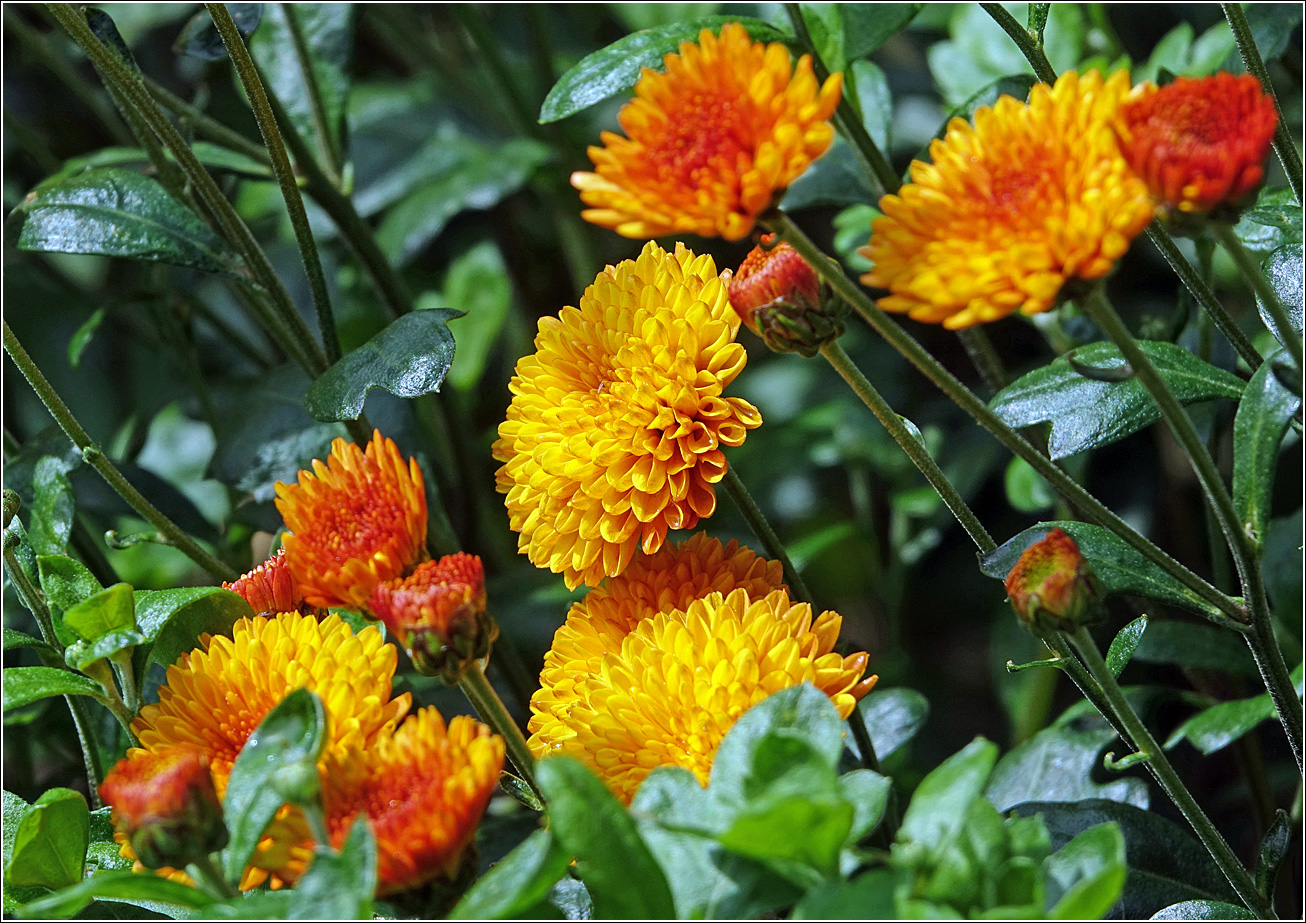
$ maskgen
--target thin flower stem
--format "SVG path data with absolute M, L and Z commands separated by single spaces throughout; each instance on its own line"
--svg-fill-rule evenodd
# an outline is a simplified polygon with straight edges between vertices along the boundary
M 729 494 L 770 557 L 781 562 L 785 580 L 796 597 L 815 606 L 814 598 L 801 576 L 793 565 L 782 542 L 732 466 L 728 466 L 721 483 Z
M 894 322 L 845 274 L 840 266 L 820 251 L 784 212 L 772 211 L 762 219 L 783 240 L 789 243 L 814 267 L 838 294 L 851 304 L 864 320 L 960 407 L 993 435 L 1006 448 L 1029 463 L 1053 488 L 1092 520 L 1115 534 L 1162 570 L 1186 586 L 1212 608 L 1202 613 L 1212 622 L 1245 633 L 1247 616 L 1242 606 L 1209 584 L 1156 546 L 1122 520 L 999 418 L 988 406 L 953 376 L 913 338 Z
M 1125 697 L 1114 676 L 1107 667 L 1094 641 L 1085 628 L 1081 627 L 1066 637 L 1078 652 L 1106 703 L 1127 735 L 1127 740 L 1136 750 L 1146 755 L 1145 763 L 1170 800 L 1183 814 L 1236 892 L 1249 909 L 1262 918 L 1275 919 L 1275 914 L 1267 899 L 1261 895 L 1244 867 L 1187 789 L 1166 756 Z
M 987 388 L 994 392 L 1000 391 L 1008 382 L 1008 374 L 987 333 L 980 326 L 958 330 L 957 335 Z
M 282 135 L 257 68 L 225 4 L 219 3 L 206 3 L 206 7 L 222 37 L 249 101 L 270 156 L 272 168 L 282 192 L 308 281 L 320 333 L 326 348 L 327 359 L 333 364 L 341 359 L 342 353 L 325 277 L 302 198 Z M 295 15 L 282 4 L 285 15 L 289 18 Z
M 986 554 L 996 549 L 997 544 L 965 502 L 924 446 L 907 428 L 903 422 L 836 341 L 821 347 L 821 354 L 840 375 L 877 418 L 938 494 L 981 552 Z
M 225 879 L 214 863 L 211 856 L 206 856 L 194 861 L 187 867 L 193 876 L 210 895 L 220 900 L 236 898 L 240 896 L 239 890 Z
M 1036 38 L 998 3 L 981 3 L 979 4 L 1012 39 L 1018 46 L 1030 64 L 1039 80 L 1048 84 L 1053 84 L 1057 76 Z
M 1255 43 L 1251 29 L 1240 3 L 1221 3 L 1223 11 L 1233 33 L 1241 57 L 1248 72 L 1252 74 L 1261 82 L 1264 92 L 1274 100 L 1278 116 L 1273 144 L 1298 203 L 1303 204 L 1303 164 L 1286 124 L 1263 61 Z
M 70 440 L 81 450 L 83 457 L 138 514 L 167 537 L 169 542 L 218 579 L 228 581 L 236 579 L 240 575 L 223 562 L 205 550 L 183 530 L 155 507 L 131 485 L 89 436 L 20 343 L 5 320 L 3 326 L 4 348 Z
M 1251 285 L 1261 303 L 1270 314 L 1277 329 L 1296 365 L 1299 383 L 1306 366 L 1306 360 L 1303 356 L 1303 341 L 1279 295 L 1268 281 L 1257 262 L 1237 237 L 1231 225 L 1225 222 L 1213 222 L 1212 227 L 1221 245 L 1232 258 L 1245 278 Z
M 1251 612 L 1252 629 L 1247 638 L 1292 747 L 1300 771 L 1302 767 L 1302 707 L 1274 636 L 1259 565 L 1214 461 L 1188 415 L 1148 356 L 1141 349 L 1098 285 L 1080 303 L 1087 314 L 1118 347 L 1139 381 L 1152 397 L 1189 459 L 1233 555 L 1246 602 Z
M 529 750 L 525 737 L 489 681 L 479 663 L 473 663 L 460 681 L 459 686 L 480 717 L 504 738 L 508 759 L 524 782 L 542 804 L 545 800 L 536 783 L 534 772 L 534 759 Z
M 181 121 L 188 122 L 197 134 L 233 151 L 270 166 L 270 156 L 265 148 L 211 117 L 202 111 L 169 91 L 148 77 L 144 77 L 145 84 L 152 97 L 161 105 L 170 111 Z

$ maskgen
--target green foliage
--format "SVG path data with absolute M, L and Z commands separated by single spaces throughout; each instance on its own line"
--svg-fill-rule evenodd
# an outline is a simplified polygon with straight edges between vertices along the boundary
M 12 667 L 4 669 L 2 676 L 3 684 L 3 708 L 6 713 L 47 697 L 59 695 L 79 695 L 102 699 L 105 691 L 98 683 L 80 674 L 57 668 L 41 666 L 27 667 Z
M 9 847 L 4 869 L 5 884 L 15 887 L 36 886 L 58 888 L 81 881 L 89 836 L 89 814 L 85 799 L 81 794 L 67 789 L 51 788 L 44 793 L 17 820 L 11 841 L 5 836 Z M 4 675 L 6 681 L 5 698 L 7 709 L 9 699 L 8 678 L 12 670 L 5 670 Z M 10 821 L 6 815 L 6 828 Z
M 1179 725 L 1165 742 L 1165 747 L 1169 749 L 1186 740 L 1206 755 L 1226 747 L 1251 731 L 1260 724 L 1275 717 L 1274 706 L 1268 692 L 1256 696 L 1217 703 L 1197 713 Z M 1302 695 L 1302 668 L 1299 664 L 1293 674 L 1298 696 Z
M 1269 517 L 1270 498 L 1279 450 L 1290 421 L 1301 405 L 1301 398 L 1286 388 L 1274 368 L 1282 353 L 1270 357 L 1253 375 L 1246 388 L 1234 420 L 1234 460 L 1232 484 L 1233 501 L 1246 534 L 1256 543 L 1260 542 Z

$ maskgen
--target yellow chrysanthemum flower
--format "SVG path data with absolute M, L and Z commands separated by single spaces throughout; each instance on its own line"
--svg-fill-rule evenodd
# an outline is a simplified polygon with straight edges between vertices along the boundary
M 325 778 L 324 799 L 332 845 L 339 849 L 358 815 L 364 813 L 376 837 L 378 856 L 378 895 L 414 888 L 438 877 L 455 878 L 492 794 L 496 789 L 504 758 L 504 740 L 484 725 L 467 716 L 455 716 L 447 727 L 437 708 L 427 706 L 404 721 L 393 735 L 380 735 L 374 748 L 341 765 L 341 771 Z
M 750 233 L 758 216 L 830 145 L 834 132 L 828 123 L 840 100 L 842 77 L 837 73 L 818 86 L 809 56 L 803 55 L 795 66 L 785 45 L 753 43 L 743 25 L 728 22 L 718 37 L 704 28 L 697 43 L 683 42 L 679 54 L 667 54 L 664 74 L 646 68 L 635 88 L 635 96 L 618 117 L 627 138 L 609 131 L 600 135 L 604 146 L 587 149 L 596 172 L 575 172 L 570 179 L 589 208 L 581 213 L 586 220 L 628 237 L 642 239 L 686 232 L 738 241 Z
M 356 635 L 337 615 L 322 619 L 290 612 L 266 618 L 243 619 L 234 624 L 231 638 L 202 636 L 202 648 L 184 655 L 167 672 L 157 704 L 146 705 L 131 726 L 144 750 L 155 751 L 178 745 L 191 746 L 207 756 L 218 796 L 224 796 L 231 769 L 245 742 L 269 711 L 292 691 L 306 687 L 320 696 L 328 714 L 328 741 L 319 766 L 330 778 L 352 754 L 368 751 L 391 732 L 410 707 L 411 696 L 406 693 L 391 700 L 391 684 L 397 660 L 397 648 L 384 642 L 379 629 L 365 628 Z M 284 807 L 261 841 L 240 885 L 250 889 L 271 877 L 274 888 L 294 880 L 303 871 L 311 854 L 311 835 L 300 811 Z
M 916 160 L 911 166 L 911 183 L 880 201 L 882 216 L 873 222 L 869 246 L 861 251 L 874 265 L 862 282 L 891 292 L 877 303 L 886 311 L 907 312 L 913 319 L 959 329 L 1004 317 L 1016 310 L 1030 315 L 1054 308 L 1068 282 L 1104 277 L 1153 217 L 1154 207 L 1147 189 L 1123 159 L 1111 124 L 1130 89 L 1128 73 L 1121 71 L 1104 80 L 1098 72 L 1062 74 L 1054 86 L 1035 85 L 1027 104 L 1007 96 L 975 113 L 974 126 L 954 118 L 945 137 L 930 146 L 931 165 Z
M 576 757 L 596 772 L 623 802 L 628 804 L 642 781 L 656 766 L 681 766 L 706 785 L 716 750 L 724 736 L 745 711 L 771 693 L 807 682 L 826 692 L 845 719 L 878 678 L 863 678 L 868 655 L 860 653 L 845 657 L 833 652 L 842 620 L 835 612 L 825 612 L 815 619 L 808 603 L 791 603 L 787 591 L 777 588 L 757 598 L 741 587 L 726 595 L 711 593 L 680 608 L 641 620 L 616 644 L 595 634 L 592 648 L 564 669 L 571 706 L 531 736 L 530 747 L 539 758 L 561 753 Z
M 343 439 L 335 439 L 326 465 L 314 459 L 312 472 L 300 471 L 297 484 L 276 483 L 276 505 L 290 531 L 283 539 L 286 563 L 305 601 L 311 606 L 362 608 L 378 584 L 404 576 L 425 557 L 427 510 L 422 474 L 415 460 L 405 461 L 394 442 L 376 432 L 365 450 Z
M 492 453 L 503 465 L 496 474 L 498 491 L 505 493 L 511 528 L 521 533 L 518 547 L 536 565 L 564 575 L 568 586 L 591 585 L 622 572 L 640 547 L 650 555 L 661 547 L 669 530 L 690 528 L 715 510 L 715 484 L 725 475 L 727 463 L 721 447 L 741 445 L 748 430 L 761 424 L 760 413 L 744 399 L 721 396 L 746 363 L 745 349 L 734 341 L 741 322 L 729 303 L 726 284 L 709 256 L 697 256 L 679 244 L 671 255 L 650 241 L 637 258 L 603 270 L 576 306 L 540 320 L 535 353 L 520 360 L 510 386 L 513 398 Z

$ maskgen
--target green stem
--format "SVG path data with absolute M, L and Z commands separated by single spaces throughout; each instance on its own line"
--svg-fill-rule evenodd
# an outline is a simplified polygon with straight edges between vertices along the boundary
M 285 18 L 292 46 L 309 102 L 314 132 L 318 145 L 338 183 L 343 171 L 343 158 L 337 141 L 330 127 L 320 87 L 314 71 L 310 55 L 294 3 L 278 3 Z
M 727 469 L 721 482 L 763 546 L 768 556 L 781 562 L 785 580 L 791 590 L 791 595 L 814 605 L 814 598 L 790 559 L 782 542 L 736 472 L 732 464 Z
M 980 5 L 1011 38 L 1018 46 L 1030 64 L 1039 80 L 1050 85 L 1054 83 L 1057 76 L 1036 38 L 998 3 L 980 3 Z
M 459 686 L 482 719 L 504 738 L 508 759 L 535 796 L 543 803 L 544 799 L 536 783 L 534 773 L 534 759 L 530 752 L 524 736 L 490 683 L 479 663 L 473 663 L 460 682 Z
M 270 156 L 272 168 L 284 198 L 309 285 L 312 300 L 328 360 L 332 363 L 338 362 L 342 354 L 325 277 L 301 194 L 288 153 L 257 68 L 225 4 L 219 3 L 206 3 L 206 7 L 222 37 L 249 101 Z M 293 12 L 282 5 L 284 14 L 293 21 Z
M 188 870 L 205 891 L 219 900 L 226 900 L 240 897 L 240 893 L 236 887 L 226 881 L 212 860 L 211 856 L 205 856 L 189 864 Z
M 1127 735 L 1127 742 L 1146 755 L 1146 764 L 1165 793 L 1185 817 L 1240 898 L 1258 917 L 1272 919 L 1276 916 L 1267 900 L 1260 894 L 1246 870 L 1180 779 L 1165 754 L 1131 706 L 1104 661 L 1093 639 L 1083 627 L 1066 636 L 1081 656 L 1094 682 Z
M 907 428 L 903 422 L 836 341 L 821 347 L 821 353 L 877 418 L 938 494 L 981 552 L 986 554 L 996 549 L 997 544 L 968 506 L 924 446 Z
M 1303 163 L 1289 132 L 1262 58 L 1256 46 L 1250 26 L 1240 3 L 1222 3 L 1222 8 L 1231 28 L 1240 54 L 1248 72 L 1252 74 L 1261 82 L 1264 92 L 1274 100 L 1278 116 L 1274 140 L 1274 148 L 1286 174 L 1290 185 L 1299 204 L 1303 203 Z
M 1299 383 L 1306 366 L 1306 360 L 1303 356 L 1303 341 L 1278 294 L 1265 276 L 1257 262 L 1234 233 L 1232 226 L 1224 222 L 1212 222 L 1212 228 L 1221 245 L 1232 258 L 1242 274 L 1251 285 L 1261 303 L 1270 314 L 1278 331 L 1296 366 Z
M 303 813 L 310 829 L 311 834 L 319 847 L 325 850 L 331 850 L 331 839 L 320 797 L 317 797 L 300 803 L 299 806 Z
M 791 244 L 863 318 L 874 329 L 960 407 L 993 435 L 1006 448 L 1029 463 L 1054 489 L 1098 524 L 1112 532 L 1165 572 L 1190 589 L 1212 608 L 1203 613 L 1211 622 L 1244 632 L 1246 615 L 1241 605 L 1212 586 L 1161 550 L 1117 516 L 1004 422 L 982 401 L 953 376 L 913 338 L 894 322 L 845 274 L 840 266 L 821 252 L 784 212 L 772 211 L 762 219 L 783 240 Z
M 155 528 L 168 537 L 169 542 L 218 579 L 228 581 L 236 579 L 240 575 L 223 562 L 205 550 L 191 537 L 155 507 L 130 484 L 92 440 L 17 339 L 5 320 L 3 326 L 4 348 L 68 437 L 82 452 L 84 458 L 134 510 Z
M 986 332 L 980 326 L 956 331 L 959 339 L 988 389 L 995 393 L 1005 387 L 1008 382 L 1008 376 L 1003 363 Z
M 190 124 L 197 134 L 233 151 L 270 166 L 270 158 L 266 149 L 232 129 L 212 118 L 202 111 L 164 88 L 146 76 L 145 84 L 152 97 L 181 120 Z
M 484 58 L 509 105 L 509 109 L 520 130 L 527 134 L 540 136 L 541 128 L 511 74 L 495 40 L 478 8 L 469 4 L 458 4 L 453 7 L 455 15 L 471 37 L 476 48 Z

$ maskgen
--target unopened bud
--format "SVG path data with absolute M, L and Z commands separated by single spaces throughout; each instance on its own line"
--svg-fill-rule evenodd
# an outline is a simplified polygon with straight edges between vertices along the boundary
M 1025 624 L 1035 629 L 1072 631 L 1097 619 L 1102 609 L 1103 587 L 1072 538 L 1059 528 L 1054 528 L 1041 540 L 1028 547 L 1007 576 L 1005 586 L 1012 606 Z
M 840 299 L 824 299 L 819 276 L 809 263 L 786 242 L 773 245 L 774 235 L 768 235 L 747 256 L 729 283 L 729 296 L 733 308 L 747 326 L 761 337 L 772 350 L 779 352 L 797 352 L 809 358 L 815 355 L 821 346 L 838 338 L 844 330 L 843 320 L 848 308 Z
M 277 554 L 233 582 L 223 583 L 223 587 L 241 596 L 258 615 L 268 615 L 285 612 L 295 612 L 308 613 L 312 608 L 306 602 L 300 592 L 297 582 L 286 563 L 283 548 Z

